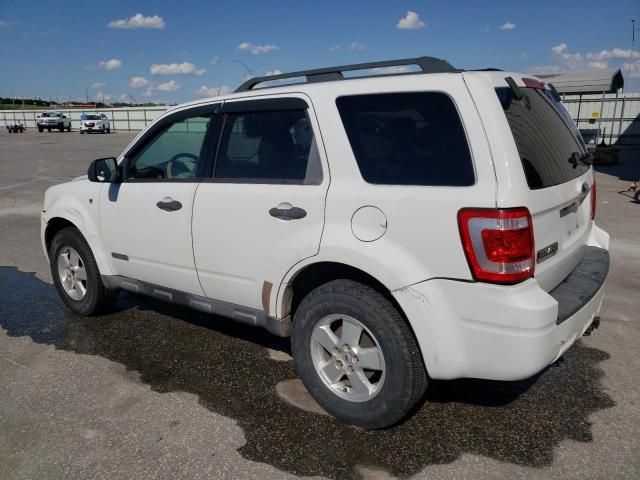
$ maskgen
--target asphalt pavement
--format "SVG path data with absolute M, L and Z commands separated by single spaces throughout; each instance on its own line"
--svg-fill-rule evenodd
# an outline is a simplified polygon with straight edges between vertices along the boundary
M 39 241 L 39 214 L 45 188 L 85 173 L 91 159 L 117 155 L 135 134 L 88 135 L 30 130 L 24 134 L 0 133 L 0 479 L 165 478 L 283 478 L 290 476 L 350 478 L 640 478 L 640 289 L 640 206 L 624 191 L 632 180 L 640 178 L 640 149 L 623 151 L 621 165 L 598 168 L 598 223 L 612 235 L 612 264 L 599 329 L 582 339 L 555 364 L 533 378 L 519 382 L 467 380 L 432 382 L 416 414 L 398 427 L 372 433 L 341 424 L 318 410 L 298 381 L 289 354 L 289 342 L 253 328 L 142 297 L 122 293 L 115 312 L 105 316 L 86 318 L 71 314 L 57 297 Z

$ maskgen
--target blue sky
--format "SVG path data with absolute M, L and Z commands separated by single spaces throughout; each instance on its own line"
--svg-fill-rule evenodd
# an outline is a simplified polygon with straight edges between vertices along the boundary
M 443 57 L 459 68 L 497 67 L 507 70 L 533 72 L 555 70 L 629 66 L 628 90 L 640 91 L 640 37 L 630 61 L 631 17 L 640 20 L 640 1 L 620 0 L 610 9 L 602 1 L 468 2 L 394 1 L 286 1 L 158 1 L 48 2 L 0 0 L 0 96 L 84 99 L 87 90 L 90 100 L 115 100 L 133 97 L 139 102 L 148 101 L 182 102 L 235 88 L 247 73 L 240 60 L 255 74 L 424 55 Z

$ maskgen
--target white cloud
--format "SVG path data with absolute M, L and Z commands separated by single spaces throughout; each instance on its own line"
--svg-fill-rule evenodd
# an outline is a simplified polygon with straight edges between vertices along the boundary
M 329 48 L 329 51 L 333 52 L 336 51 L 344 49 L 345 50 L 359 51 L 367 49 L 366 48 L 366 44 L 359 42 L 353 42 L 349 44 L 339 44 Z
M 508 31 L 514 30 L 516 28 L 516 24 L 515 24 L 511 22 L 506 22 L 499 27 L 499 30 L 503 30 Z
M 99 63 L 98 67 L 107 71 L 114 70 L 118 69 L 122 67 L 122 61 L 118 59 L 111 59 L 109 60 L 103 61 L 99 62 Z
M 95 95 L 96 100 L 106 102 L 110 101 L 112 99 L 112 95 L 107 93 L 101 92 L 103 91 L 98 91 Z
M 157 15 L 149 16 L 145 16 L 140 13 L 138 13 L 127 19 L 121 19 L 112 21 L 107 24 L 107 27 L 117 29 L 165 29 L 166 24 L 163 18 Z
M 537 66 L 531 67 L 527 69 L 527 73 L 534 75 L 549 73 L 556 73 L 561 71 L 562 70 L 559 66 L 555 65 L 549 65 L 545 66 Z
M 102 88 L 106 86 L 108 84 L 104 82 L 96 82 L 91 85 L 91 88 Z
M 156 87 L 158 91 L 169 92 L 180 90 L 179 89 L 183 86 L 174 80 L 170 80 L 170 81 L 163 83 L 160 84 Z
M 149 81 L 145 78 L 140 76 L 135 76 L 130 78 L 129 85 L 132 88 L 142 88 L 148 85 Z
M 197 69 L 196 65 L 192 63 L 187 62 L 179 63 L 165 64 L 152 64 L 150 68 L 150 73 L 153 75 L 173 75 L 180 74 L 201 76 L 206 73 L 206 69 Z
M 527 71 L 532 74 L 551 73 L 562 71 L 584 69 L 597 69 L 618 68 L 623 61 L 631 58 L 632 72 L 635 64 L 640 64 L 640 52 L 632 51 L 628 49 L 614 48 L 610 50 L 602 50 L 595 52 L 590 52 L 585 54 L 578 52 L 572 52 L 566 42 L 563 42 L 551 47 L 550 52 L 554 65 L 532 67 Z M 628 67 L 630 63 L 626 63 L 621 67 L 624 75 L 625 71 L 624 68 Z
M 624 76 L 625 75 L 631 78 L 640 78 L 640 61 L 636 61 L 631 63 L 624 63 L 621 68 Z
M 211 64 L 216 65 L 219 61 L 219 56 L 214 56 L 216 57 L 213 57 L 210 61 Z
M 589 66 L 596 69 L 607 69 L 609 66 L 607 61 L 592 61 L 594 62 L 589 62 Z
M 10 29 L 11 25 L 11 24 L 9 21 L 0 19 L 0 30 L 2 30 L 6 29 L 6 30 Z
M 396 23 L 396 28 L 401 29 L 407 29 L 409 30 L 423 28 L 427 25 L 422 21 L 417 13 L 413 11 L 407 11 L 407 14 Z
M 567 43 L 561 43 L 554 46 L 550 49 L 552 54 L 556 60 L 565 69 L 574 70 L 583 66 L 583 57 L 581 53 L 570 53 L 568 47 Z
M 567 49 L 568 47 L 566 43 L 561 43 L 551 48 L 551 52 L 556 55 L 560 55 L 564 53 Z
M 230 87 L 226 86 L 216 87 L 209 87 L 202 85 L 195 93 L 200 97 L 215 97 L 228 94 L 232 91 Z
M 255 55 L 269 53 L 267 52 L 279 50 L 278 46 L 272 44 L 260 45 L 255 45 L 248 42 L 244 42 L 237 46 L 238 50 L 249 51 Z
M 273 69 L 275 70 L 270 70 L 265 73 L 266 76 L 277 75 L 279 75 L 283 73 L 282 71 L 278 69 Z
M 611 50 L 602 50 L 599 52 L 595 52 L 587 53 L 586 55 L 587 59 L 599 61 L 607 59 L 636 59 L 640 58 L 640 52 L 634 51 L 627 49 L 614 48 Z
M 125 94 L 123 94 L 118 97 L 119 102 L 120 101 L 126 103 L 131 103 L 131 100 L 129 96 Z

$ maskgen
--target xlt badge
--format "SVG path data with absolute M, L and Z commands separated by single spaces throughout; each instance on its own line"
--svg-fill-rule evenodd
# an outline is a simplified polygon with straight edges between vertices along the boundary
M 554 243 L 550 245 L 543 248 L 537 252 L 537 263 L 540 263 L 549 258 L 557 253 L 558 249 L 558 242 L 554 242 Z

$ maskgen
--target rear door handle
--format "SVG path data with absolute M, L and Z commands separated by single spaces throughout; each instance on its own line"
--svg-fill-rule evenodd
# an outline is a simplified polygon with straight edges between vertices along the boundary
M 303 208 L 297 207 L 292 206 L 286 203 L 282 203 L 276 207 L 270 209 L 269 214 L 273 217 L 283 220 L 292 220 L 301 219 L 306 217 L 307 213 Z
M 157 207 L 164 211 L 170 212 L 180 210 L 182 207 L 182 203 L 178 201 L 174 200 L 169 197 L 164 197 L 166 198 L 156 203 Z

